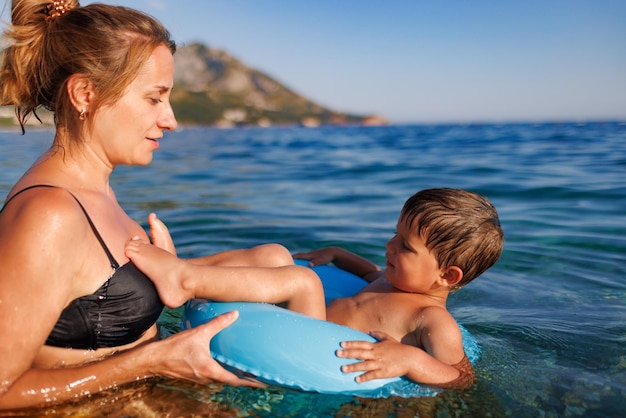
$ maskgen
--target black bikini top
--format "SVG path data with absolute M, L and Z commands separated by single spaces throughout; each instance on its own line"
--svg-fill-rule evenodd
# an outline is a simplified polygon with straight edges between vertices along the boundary
M 155 323 L 164 307 L 151 280 L 130 262 L 120 267 L 106 245 L 86 211 L 78 199 L 72 195 L 83 211 L 95 236 L 98 240 L 107 256 L 114 271 L 110 278 L 93 294 L 80 297 L 72 301 L 64 310 L 47 340 L 46 345 L 68 348 L 85 349 L 95 349 L 105 347 L 116 347 L 134 342 Z M 21 193 L 34 187 L 57 187 L 48 185 L 34 185 L 17 192 L 8 200 L 0 211 L 14 198 Z

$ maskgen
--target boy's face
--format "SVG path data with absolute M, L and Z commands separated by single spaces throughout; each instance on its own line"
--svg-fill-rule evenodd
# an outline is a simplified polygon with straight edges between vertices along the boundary
M 385 275 L 388 281 L 396 288 L 402 291 L 414 293 L 426 293 L 434 287 L 437 280 L 442 274 L 434 255 L 426 247 L 423 239 L 415 233 L 405 219 L 400 218 L 397 225 L 397 232 L 387 243 L 386 264 Z

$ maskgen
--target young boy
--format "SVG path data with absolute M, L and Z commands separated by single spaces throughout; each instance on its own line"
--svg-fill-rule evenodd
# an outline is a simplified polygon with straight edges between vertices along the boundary
M 295 258 L 308 259 L 310 266 L 331 263 L 371 282 L 354 296 L 334 300 L 327 307 L 327 320 L 366 332 L 379 341 L 375 343 L 354 341 L 344 342 L 337 356 L 361 360 L 343 367 L 344 372 L 366 372 L 356 377 L 359 382 L 388 377 L 405 376 L 414 381 L 446 388 L 467 389 L 474 383 L 474 371 L 464 352 L 460 330 L 456 322 L 446 308 L 446 301 L 450 292 L 458 289 L 470 282 L 494 264 L 500 256 L 503 248 L 503 234 L 496 210 L 486 198 L 464 190 L 440 188 L 420 191 L 407 200 L 400 214 L 396 233 L 386 246 L 386 265 L 384 271 L 369 261 L 339 247 L 330 247 L 305 253 L 295 254 Z

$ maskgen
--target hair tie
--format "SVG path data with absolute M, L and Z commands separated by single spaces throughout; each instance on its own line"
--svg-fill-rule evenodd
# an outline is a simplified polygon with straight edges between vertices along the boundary
M 47 5 L 47 9 L 46 11 L 48 16 L 45 19 L 48 23 L 57 18 L 61 16 L 73 8 L 71 1 L 63 0 L 55 0 L 51 2 L 51 3 Z

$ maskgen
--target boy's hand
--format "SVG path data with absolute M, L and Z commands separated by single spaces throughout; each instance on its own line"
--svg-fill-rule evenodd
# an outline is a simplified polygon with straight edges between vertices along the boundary
M 331 247 L 324 248 L 315 250 L 309 252 L 297 253 L 293 255 L 294 258 L 299 259 L 309 260 L 309 266 L 312 267 L 328 264 L 333 262 L 335 257 L 334 253 L 334 249 Z
M 384 332 L 377 331 L 369 333 L 380 342 L 373 343 L 364 341 L 345 341 L 340 344 L 342 348 L 336 352 L 337 356 L 343 358 L 348 358 L 361 360 L 360 362 L 342 366 L 342 371 L 346 373 L 363 371 L 364 373 L 354 379 L 359 383 L 377 379 L 388 378 L 406 375 L 410 369 L 410 365 L 406 362 L 414 356 L 415 347 L 400 343 Z
M 311 267 L 332 263 L 338 268 L 349 272 L 364 279 L 369 282 L 376 280 L 382 273 L 380 267 L 368 260 L 354 253 L 339 247 L 332 246 L 312 251 L 294 254 L 293 257 L 297 259 L 302 259 L 309 260 L 308 266 Z

